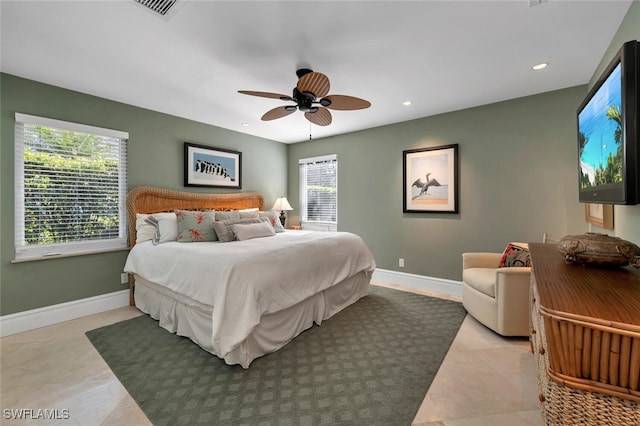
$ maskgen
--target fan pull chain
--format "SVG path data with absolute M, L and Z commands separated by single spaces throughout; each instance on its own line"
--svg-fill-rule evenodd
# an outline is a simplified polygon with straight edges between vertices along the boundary
M 312 128 L 312 124 L 313 123 L 309 122 L 309 128 L 310 126 L 309 133 L 309 141 L 313 140 L 312 139 L 312 134 L 311 136 Z

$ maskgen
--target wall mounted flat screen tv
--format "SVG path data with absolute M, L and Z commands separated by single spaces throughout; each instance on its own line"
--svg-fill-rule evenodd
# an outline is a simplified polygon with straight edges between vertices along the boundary
M 580 106 L 577 111 L 579 160 L 579 202 L 611 204 L 640 204 L 640 112 L 639 108 L 640 96 L 640 43 L 631 40 L 622 46 Z

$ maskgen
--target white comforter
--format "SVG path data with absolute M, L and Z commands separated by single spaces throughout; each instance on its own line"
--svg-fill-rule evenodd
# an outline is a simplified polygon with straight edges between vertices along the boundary
M 225 243 L 213 242 L 182 243 L 170 242 L 154 246 L 150 241 L 138 244 L 132 248 L 123 271 L 136 274 L 151 282 L 165 286 L 177 293 L 213 307 L 212 320 L 212 346 L 217 356 L 224 357 L 243 341 L 259 323 L 262 315 L 283 310 L 362 271 L 373 271 L 376 265 L 372 255 L 360 236 L 343 232 L 324 232 L 289 231 L 270 237 Z

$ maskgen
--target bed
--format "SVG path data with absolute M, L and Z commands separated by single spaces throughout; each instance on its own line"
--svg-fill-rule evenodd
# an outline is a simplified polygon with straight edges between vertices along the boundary
M 329 318 L 368 294 L 368 286 L 375 267 L 373 256 L 361 238 L 353 233 L 284 230 L 278 221 L 276 212 L 263 212 L 263 196 L 255 192 L 220 194 L 191 193 L 144 186 L 131 189 L 127 199 L 128 224 L 131 249 L 124 270 L 130 274 L 130 303 L 158 321 L 160 326 L 171 332 L 189 338 L 205 350 L 221 358 L 229 365 L 238 364 L 246 369 L 257 358 L 277 350 L 308 328 Z M 180 239 L 185 232 L 161 241 L 160 229 L 165 229 L 158 219 L 180 217 L 185 212 L 211 221 L 221 240 L 225 230 L 234 231 L 222 241 L 201 241 L 202 233 L 191 231 L 189 243 Z M 259 229 L 270 234 L 255 238 L 252 233 Z M 151 239 L 143 238 L 150 230 L 152 224 L 155 233 Z

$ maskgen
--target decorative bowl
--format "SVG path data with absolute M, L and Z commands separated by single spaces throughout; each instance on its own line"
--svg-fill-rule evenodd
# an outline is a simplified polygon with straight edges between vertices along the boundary
M 632 243 L 617 237 L 613 237 L 606 234 L 589 232 L 585 234 L 573 236 L 569 235 L 562 238 L 558 244 L 558 249 L 568 262 L 601 267 L 621 267 L 629 265 L 640 269 L 640 247 Z

